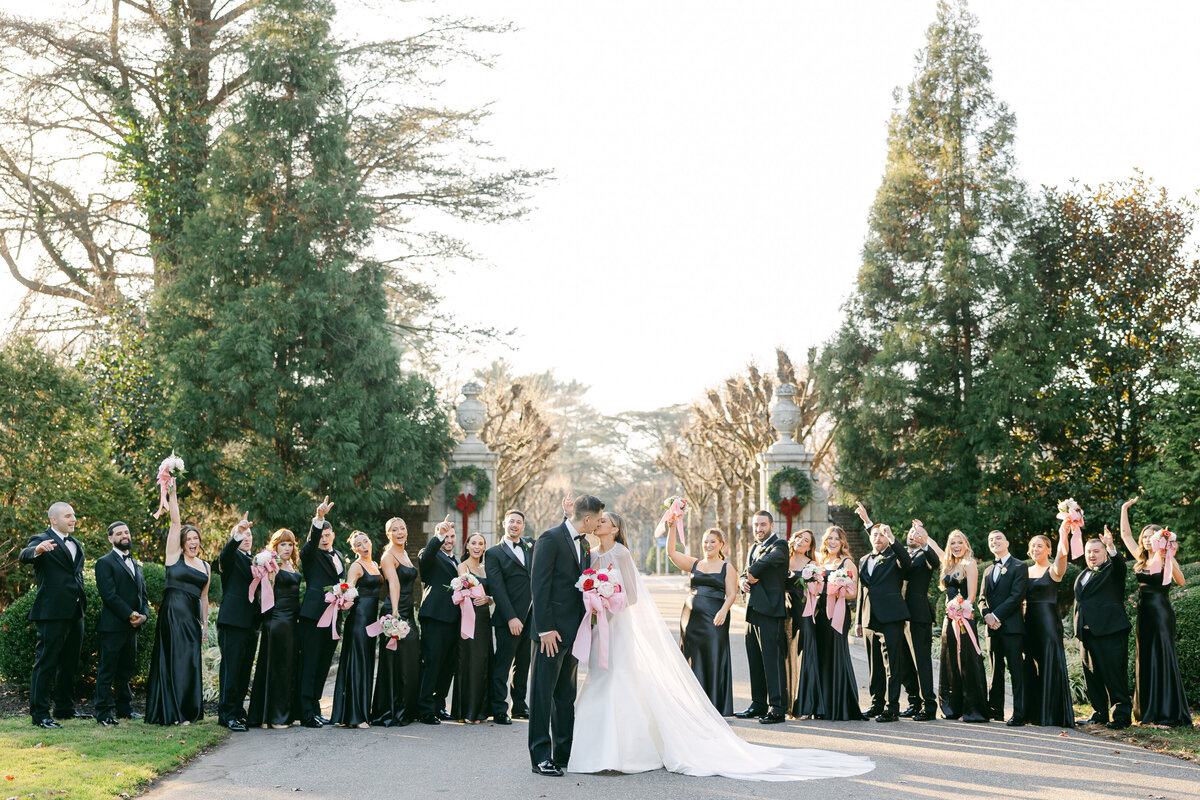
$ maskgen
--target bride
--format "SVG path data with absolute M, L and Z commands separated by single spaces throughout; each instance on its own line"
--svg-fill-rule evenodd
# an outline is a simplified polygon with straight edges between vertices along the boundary
M 824 750 L 775 748 L 750 744 L 738 737 L 704 694 L 653 602 L 635 566 L 622 531 L 623 520 L 617 513 L 605 512 L 594 534 L 601 542 L 592 557 L 591 568 L 613 568 L 628 598 L 625 610 L 609 616 L 609 670 L 599 666 L 598 628 L 593 627 L 587 677 L 577 699 L 573 743 L 567 771 L 581 773 L 608 771 L 634 773 L 660 769 L 695 776 L 719 775 L 735 779 L 781 781 L 854 776 L 874 769 L 872 760 Z

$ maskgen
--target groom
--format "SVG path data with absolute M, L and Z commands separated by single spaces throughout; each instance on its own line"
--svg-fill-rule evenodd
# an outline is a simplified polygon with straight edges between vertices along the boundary
M 532 560 L 532 618 L 529 626 L 530 636 L 538 645 L 532 670 L 529 734 L 529 748 L 534 774 L 560 777 L 569 760 L 573 736 L 577 662 L 571 651 L 576 632 L 584 617 L 584 606 L 575 584 L 581 574 L 590 564 L 590 556 L 584 536 L 594 531 L 599 524 L 604 504 L 593 495 L 580 495 L 574 502 L 573 513 L 558 526 L 542 533 L 535 541 Z

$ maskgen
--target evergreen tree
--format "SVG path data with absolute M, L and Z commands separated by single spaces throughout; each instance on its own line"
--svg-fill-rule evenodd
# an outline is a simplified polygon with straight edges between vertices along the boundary
M 1163 525 L 1176 532 L 1179 538 L 1180 558 L 1186 560 L 1200 559 L 1200 366 L 1193 358 L 1189 364 L 1174 373 L 1175 385 L 1172 391 L 1157 394 L 1151 401 L 1155 412 L 1146 428 L 1155 446 L 1155 457 L 1141 466 L 1138 472 L 1142 494 L 1140 501 L 1133 509 L 1135 531 L 1140 530 L 1141 525 L 1152 523 Z
M 846 306 L 847 319 L 820 356 L 818 382 L 835 418 L 840 488 L 870 504 L 874 516 L 901 521 L 914 515 L 938 527 L 963 527 L 979 545 L 988 527 L 1013 521 L 1022 511 L 1007 491 L 997 491 L 997 472 L 1012 458 L 1002 418 L 1013 411 L 995 391 L 996 348 L 1008 348 L 1023 309 L 1013 302 L 1031 296 L 1028 260 L 1016 255 L 1028 213 L 1025 188 L 1016 175 L 1012 152 L 1015 118 L 993 92 L 987 57 L 965 2 L 941 2 L 918 57 L 916 75 L 905 91 L 896 90 L 897 109 L 889 122 L 887 166 L 871 212 L 856 292 Z M 1008 371 L 1013 365 L 1001 357 L 999 369 Z
M 188 461 L 192 488 L 213 504 L 251 513 L 262 534 L 279 525 L 303 529 L 315 496 L 329 494 L 337 503 L 339 522 L 375 533 L 406 502 L 422 500 L 441 471 L 450 443 L 447 420 L 427 380 L 402 373 L 387 327 L 384 267 L 362 256 L 372 221 L 349 150 L 349 125 L 329 31 L 334 8 L 328 0 L 273 0 L 262 5 L 246 40 L 249 83 L 230 124 L 215 143 L 206 175 L 205 207 L 186 224 L 180 266 L 156 301 L 156 329 L 171 387 L 167 423 L 173 447 Z

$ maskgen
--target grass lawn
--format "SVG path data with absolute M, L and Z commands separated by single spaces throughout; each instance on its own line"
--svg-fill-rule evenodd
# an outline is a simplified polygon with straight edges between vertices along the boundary
M 90 720 L 64 721 L 62 730 L 46 730 L 33 727 L 27 717 L 0 717 L 0 798 L 23 797 L 56 797 L 74 800 L 107 800 L 135 795 L 152 780 L 183 765 L 203 750 L 221 741 L 229 731 L 217 726 L 215 718 L 184 726 L 149 726 L 138 720 L 125 720 L 116 728 L 105 728 Z
M 1110 730 L 1101 725 L 1085 725 L 1079 729 L 1115 743 L 1132 744 L 1157 752 L 1196 762 L 1200 761 L 1200 728 L 1194 726 L 1190 728 L 1183 727 L 1160 729 L 1148 726 L 1134 725 L 1121 730 Z M 1075 705 L 1077 718 L 1085 718 L 1091 714 L 1091 706 Z

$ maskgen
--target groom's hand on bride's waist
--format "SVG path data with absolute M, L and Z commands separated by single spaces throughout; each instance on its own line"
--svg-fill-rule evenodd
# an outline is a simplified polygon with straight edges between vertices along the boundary
M 556 656 L 558 651 L 558 646 L 561 641 L 561 637 L 557 631 L 551 631 L 539 635 L 541 653 L 552 658 Z

